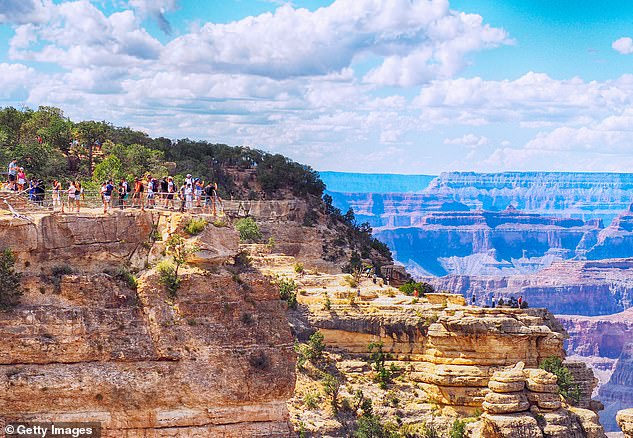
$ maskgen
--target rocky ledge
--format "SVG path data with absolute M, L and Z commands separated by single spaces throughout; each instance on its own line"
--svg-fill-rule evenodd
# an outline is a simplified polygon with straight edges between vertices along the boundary
M 26 292 L 17 308 L 0 313 L 0 416 L 3 420 L 70 421 L 100 421 L 107 437 L 290 436 L 286 402 L 294 391 L 294 357 L 292 339 L 277 290 L 258 271 L 231 266 L 239 250 L 237 233 L 230 228 L 208 224 L 200 235 L 186 240 L 201 247 L 191 266 L 181 268 L 181 282 L 176 297 L 167 294 L 151 264 L 160 257 L 164 241 L 171 233 L 182 233 L 183 215 L 166 213 L 118 212 L 110 216 L 46 216 L 27 221 L 4 218 L 0 227 L 4 242 L 17 252 Z M 145 265 L 136 287 L 115 271 Z M 69 265 L 62 270 L 55 267 L 63 263 Z

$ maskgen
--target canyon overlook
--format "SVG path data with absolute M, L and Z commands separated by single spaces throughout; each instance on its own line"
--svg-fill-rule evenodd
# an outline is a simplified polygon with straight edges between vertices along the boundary
M 229 223 L 207 224 L 201 234 L 186 239 L 200 249 L 183 269 L 178 297 L 169 296 L 160 284 L 154 263 L 163 257 L 164 243 L 173 234 L 182 234 L 188 215 L 166 212 L 115 212 L 110 215 L 34 215 L 28 220 L 0 215 L 1 240 L 15 250 L 25 289 L 23 300 L 13 311 L 0 313 L 0 331 L 5 340 L 0 352 L 0 416 L 5 420 L 77 420 L 101 422 L 106 437 L 289 436 L 302 429 L 320 436 L 343 436 L 351 425 L 332 413 L 320 395 L 316 407 L 304 405 L 312 387 L 321 387 L 320 376 L 296 370 L 292 333 L 301 341 L 319 329 L 327 347 L 325 367 L 339 378 L 341 403 L 362 389 L 380 417 L 398 419 L 408 431 L 431 425 L 446 434 L 455 418 L 472 417 L 468 427 L 473 437 L 490 437 L 486 430 L 495 430 L 498 437 L 511 437 L 515 427 L 530 428 L 537 436 L 555 432 L 553 436 L 604 437 L 591 397 L 595 381 L 583 364 L 570 365 L 583 389 L 580 405 L 570 406 L 547 386 L 553 376 L 535 374 L 538 363 L 548 356 L 564 357 L 562 327 L 546 309 L 486 309 L 467 305 L 458 294 L 430 294 L 415 301 L 386 285 L 362 278 L 359 297 L 336 266 L 322 242 L 336 233 L 320 220 L 312 228 L 301 225 L 308 206 L 300 201 L 259 201 L 241 205 L 226 203 L 229 210 L 244 208 L 258 221 L 266 239 L 274 236 L 276 244 L 239 244 L 238 234 Z M 375 370 L 367 363 L 367 345 L 372 342 L 381 342 L 399 376 L 384 389 L 374 381 Z M 297 282 L 299 309 L 286 311 L 274 279 L 287 278 Z M 111 271 L 123 265 L 139 271 L 135 289 Z M 252 266 L 240 267 L 235 261 L 242 250 L 250 254 Z M 71 272 L 57 272 L 59 260 L 77 260 Z M 507 405 L 510 396 L 495 395 L 511 386 L 520 405 Z M 296 272 L 296 263 L 306 263 L 306 272 Z M 324 308 L 325 295 L 332 303 Z
M 357 185 L 340 183 L 341 176 L 332 178 L 328 188 L 335 204 L 344 211 L 352 207 L 359 222 L 367 221 L 374 229 L 374 233 L 392 249 L 395 258 L 419 279 L 431 283 L 436 289 L 459 293 L 483 306 L 489 306 L 494 299 L 522 296 L 531 306 L 545 307 L 557 314 L 570 334 L 567 344 L 573 359 L 578 358 L 592 366 L 605 388 L 596 394 L 607 405 L 602 417 L 608 431 L 616 430 L 615 410 L 633 406 L 626 392 L 609 389 L 618 385 L 631 386 L 633 380 L 628 373 L 619 373 L 617 383 L 608 383 L 616 368 L 631 367 L 626 355 L 627 345 L 633 342 L 633 337 L 625 321 L 632 305 L 633 269 L 633 215 L 631 208 L 633 197 L 633 174 L 529 172 L 510 172 L 495 174 L 464 172 L 446 172 L 424 184 L 423 180 L 407 175 L 391 176 L 386 185 L 389 191 L 370 192 Z

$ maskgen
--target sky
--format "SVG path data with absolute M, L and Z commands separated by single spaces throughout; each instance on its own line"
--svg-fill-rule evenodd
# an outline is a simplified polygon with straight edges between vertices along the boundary
M 286 155 L 319 170 L 384 173 L 435 174 L 445 171 L 633 171 L 633 2 L 626 0 L 603 2 L 579 0 L 450 0 L 296 0 L 291 2 L 272 0 L 0 0 L 0 106 L 30 107 L 59 106 L 71 120 L 103 120 L 145 131 L 153 137 L 187 138 L 252 147 Z

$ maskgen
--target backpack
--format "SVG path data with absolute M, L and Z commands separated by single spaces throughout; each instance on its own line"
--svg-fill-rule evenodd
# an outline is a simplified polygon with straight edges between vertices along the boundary
M 128 193 L 131 192 L 132 188 L 131 188 L 130 184 L 126 184 L 126 190 Z

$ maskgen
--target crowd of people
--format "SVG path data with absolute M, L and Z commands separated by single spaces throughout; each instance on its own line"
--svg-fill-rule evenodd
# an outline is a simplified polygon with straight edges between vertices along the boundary
M 93 196 L 99 196 L 105 213 L 114 208 L 124 209 L 129 208 L 149 209 L 160 208 L 183 211 L 199 211 L 203 213 L 216 215 L 223 210 L 222 200 L 218 193 L 217 183 L 210 182 L 206 183 L 201 178 L 193 178 L 191 174 L 187 174 L 182 185 L 178 185 L 172 176 L 157 178 L 147 174 L 144 178 L 137 177 L 130 183 L 124 177 L 116 183 L 111 179 L 102 183 L 98 192 Z M 12 160 L 8 167 L 6 189 L 27 194 L 30 201 L 35 204 L 44 206 L 46 190 L 44 181 L 35 178 L 27 179 L 25 171 L 23 167 L 18 166 L 17 160 Z M 86 192 L 79 181 L 69 181 L 65 187 L 59 180 L 52 180 L 51 203 L 53 211 L 68 212 L 79 212 L 86 198 Z
M 145 179 L 136 177 L 133 182 L 129 182 L 124 178 L 115 184 L 113 180 L 103 181 L 99 191 L 102 201 L 105 214 L 111 208 L 116 207 L 123 209 L 129 207 L 138 208 L 142 210 L 160 207 L 167 209 L 183 211 L 192 211 L 199 208 L 203 213 L 216 215 L 223 208 L 222 201 L 217 192 L 218 188 L 217 183 L 205 182 L 199 178 L 193 178 L 191 174 L 187 174 L 183 184 L 178 186 L 171 175 L 160 179 L 149 175 Z

